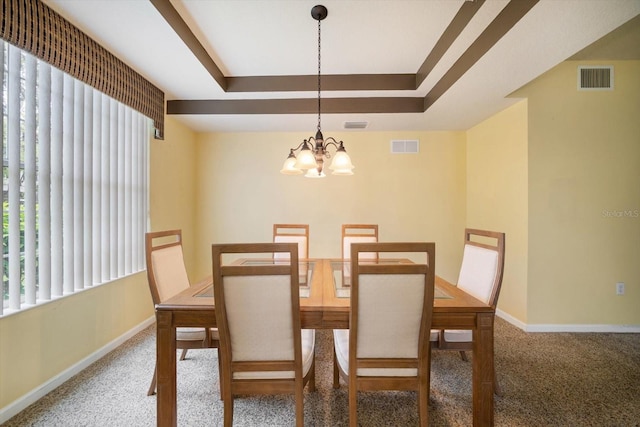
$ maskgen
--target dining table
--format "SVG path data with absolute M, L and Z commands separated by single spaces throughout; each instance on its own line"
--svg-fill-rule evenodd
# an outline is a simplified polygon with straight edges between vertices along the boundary
M 494 322 L 495 312 L 492 307 L 466 293 L 437 275 L 435 281 L 432 329 L 456 329 L 473 330 L 472 386 L 473 426 L 492 426 L 494 421 Z M 157 386 L 157 426 L 177 426 L 176 347 L 176 327 L 216 327 L 215 304 L 211 277 L 208 277 L 156 306 Z M 301 327 L 313 329 L 349 329 L 350 291 L 349 260 L 324 258 L 299 260 Z M 242 258 L 231 261 L 238 264 L 289 262 L 281 260 L 253 258 Z M 374 262 L 383 263 L 412 262 L 409 260 L 387 259 L 381 258 Z

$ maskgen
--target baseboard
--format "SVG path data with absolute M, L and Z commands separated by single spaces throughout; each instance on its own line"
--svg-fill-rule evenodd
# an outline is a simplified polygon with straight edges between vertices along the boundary
M 588 332 L 599 333 L 640 333 L 640 325 L 619 325 L 597 324 L 528 324 L 525 330 L 527 332 L 569 332 L 584 333 Z
M 507 313 L 499 309 L 496 309 L 496 316 L 501 318 L 511 324 L 515 326 L 524 331 L 526 330 L 527 325 L 523 322 Z
M 152 316 L 147 319 L 122 335 L 104 346 L 66 370 L 24 395 L 5 407 L 0 409 L 0 425 L 7 421 L 32 404 L 67 381 L 98 360 L 103 357 L 134 336 L 151 325 L 155 322 L 155 316 Z
M 620 325 L 598 324 L 527 324 L 505 312 L 497 309 L 496 315 L 511 324 L 526 332 L 570 332 L 583 333 L 587 332 L 602 333 L 640 333 L 640 325 Z

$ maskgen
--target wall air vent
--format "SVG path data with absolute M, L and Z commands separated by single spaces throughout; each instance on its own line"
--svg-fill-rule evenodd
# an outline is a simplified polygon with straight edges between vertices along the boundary
M 348 122 L 344 122 L 344 129 L 364 129 L 368 126 L 368 122 L 364 121 L 346 121 Z
M 589 90 L 613 90 L 613 79 L 614 75 L 613 66 L 578 66 L 578 90 L 582 91 Z
M 419 140 L 391 140 L 391 153 L 404 153 L 402 154 L 411 153 L 419 153 Z

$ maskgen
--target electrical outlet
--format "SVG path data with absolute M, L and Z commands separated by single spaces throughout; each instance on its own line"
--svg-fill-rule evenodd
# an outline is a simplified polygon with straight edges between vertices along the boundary
M 620 282 L 616 283 L 616 294 L 619 295 L 624 295 L 625 289 L 625 285 L 623 282 Z

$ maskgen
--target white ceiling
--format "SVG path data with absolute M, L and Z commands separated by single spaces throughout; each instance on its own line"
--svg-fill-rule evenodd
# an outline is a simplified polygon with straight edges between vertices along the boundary
M 444 31 L 463 4 L 463 0 L 261 0 L 170 0 L 172 5 L 225 76 L 313 75 L 317 73 L 317 22 L 310 15 L 311 8 L 318 3 L 327 6 L 328 16 L 322 23 L 322 74 L 415 74 Z M 322 114 L 323 131 L 342 130 L 344 121 L 367 121 L 367 130 L 465 130 L 517 101 L 507 97 L 512 92 L 640 14 L 640 0 L 541 0 L 423 113 L 376 113 Z M 218 100 L 274 98 L 316 98 L 317 92 L 225 92 L 149 0 L 43 0 L 47 4 L 165 92 L 165 100 Z M 424 97 L 510 1 L 506 0 L 486 0 L 417 90 L 393 91 L 322 91 L 322 97 Z M 313 131 L 317 118 L 315 114 L 292 114 L 174 115 L 195 131 Z

